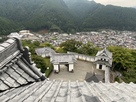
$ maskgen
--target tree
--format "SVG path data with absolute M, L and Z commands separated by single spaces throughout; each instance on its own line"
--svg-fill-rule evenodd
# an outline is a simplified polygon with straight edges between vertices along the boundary
M 51 47 L 49 48 L 55 49 L 50 43 L 46 42 L 42 43 L 38 46 L 41 47 Z
M 35 55 L 33 55 L 32 58 L 32 60 L 36 63 L 36 67 L 39 68 L 40 68 L 42 73 L 45 73 L 46 67 L 47 69 L 46 63 L 42 57 Z
M 113 65 L 114 63 L 113 67 L 118 67 L 119 70 L 122 68 L 127 70 L 130 69 L 134 68 L 134 58 L 131 53 L 131 50 L 129 49 L 117 46 L 111 46 L 107 48 L 113 53 Z
M 82 43 L 83 42 L 77 41 L 76 41 L 73 39 L 69 40 L 67 40 L 67 41 L 60 44 L 60 47 L 62 47 L 65 53 L 66 52 L 68 51 L 77 52 L 77 50 L 81 47 Z
M 93 47 L 95 46 L 91 43 L 89 42 L 85 44 L 82 44 L 81 48 L 78 49 L 78 53 L 89 55 L 96 55 L 97 51 L 98 53 L 98 48 L 97 47 Z

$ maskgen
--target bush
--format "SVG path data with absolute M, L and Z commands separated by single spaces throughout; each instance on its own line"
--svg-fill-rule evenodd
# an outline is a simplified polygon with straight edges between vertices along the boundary
M 115 77 L 115 81 L 120 82 L 120 81 L 119 77 Z
M 130 70 L 132 71 L 124 71 L 123 73 L 122 80 L 126 82 L 127 83 L 133 82 L 136 83 L 136 71 L 134 70 Z

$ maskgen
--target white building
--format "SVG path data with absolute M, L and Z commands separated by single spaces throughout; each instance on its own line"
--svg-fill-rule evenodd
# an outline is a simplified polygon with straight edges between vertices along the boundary
M 71 73 L 74 69 L 74 63 L 76 60 L 76 58 L 74 54 L 53 54 L 53 56 L 51 56 L 50 60 L 51 64 L 52 62 L 54 67 L 54 72 L 57 72 L 57 74 L 60 70 L 60 66 L 61 64 L 66 65 L 67 65 L 69 73 L 70 71 Z
M 96 69 L 102 70 L 105 71 L 105 80 L 106 84 L 108 82 L 110 82 L 110 68 L 112 65 L 112 54 L 113 53 L 109 52 L 106 48 L 102 50 L 97 52 L 95 60 L 96 65 Z
M 18 34 L 26 34 L 31 32 L 28 30 L 22 30 L 18 32 L 20 33 Z

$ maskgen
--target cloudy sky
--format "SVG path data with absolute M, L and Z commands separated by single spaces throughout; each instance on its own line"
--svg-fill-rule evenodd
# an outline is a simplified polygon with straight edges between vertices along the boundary
M 136 6 L 136 0 L 94 0 L 95 2 L 100 3 L 105 5 L 109 4 L 119 6 L 128 7 L 132 7 Z

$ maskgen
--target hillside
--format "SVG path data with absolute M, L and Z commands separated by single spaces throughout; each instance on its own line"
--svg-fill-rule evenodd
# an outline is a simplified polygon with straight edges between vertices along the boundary
M 62 29 L 65 31 L 67 31 L 67 27 L 68 28 L 74 23 L 74 19 L 73 19 L 71 14 L 70 14 L 68 9 L 66 5 L 63 1 L 64 0 L 37 0 L 16 0 L 0 0 L 0 16 L 4 17 L 5 18 L 10 19 L 21 24 L 26 29 L 35 30 L 46 29 L 57 30 Z
M 1 17 L 0 18 L 0 35 L 9 34 L 11 32 L 19 31 L 21 28 L 21 26 L 19 24 L 12 21 L 8 19 Z
M 45 29 L 49 31 L 55 31 L 73 33 L 76 31 L 85 31 L 104 28 L 108 28 L 122 30 L 136 30 L 136 9 L 132 8 L 126 8 L 115 6 L 109 5 L 105 6 L 97 3 L 93 1 L 83 0 L 32 0 L 0 0 L 0 21 L 2 26 L 0 26 L 0 34 L 6 34 L 10 32 L 17 31 L 23 29 L 29 29 L 33 31 L 37 31 L 40 30 Z M 5 30 L 9 30 L 7 31 L 5 33 Z
M 91 12 L 85 20 L 84 19 L 83 26 L 85 28 L 108 28 L 122 30 L 136 30 L 136 9 L 130 8 L 117 7 L 117 6 L 108 5 L 106 6 L 101 7 L 103 8 L 98 9 L 94 12 Z

